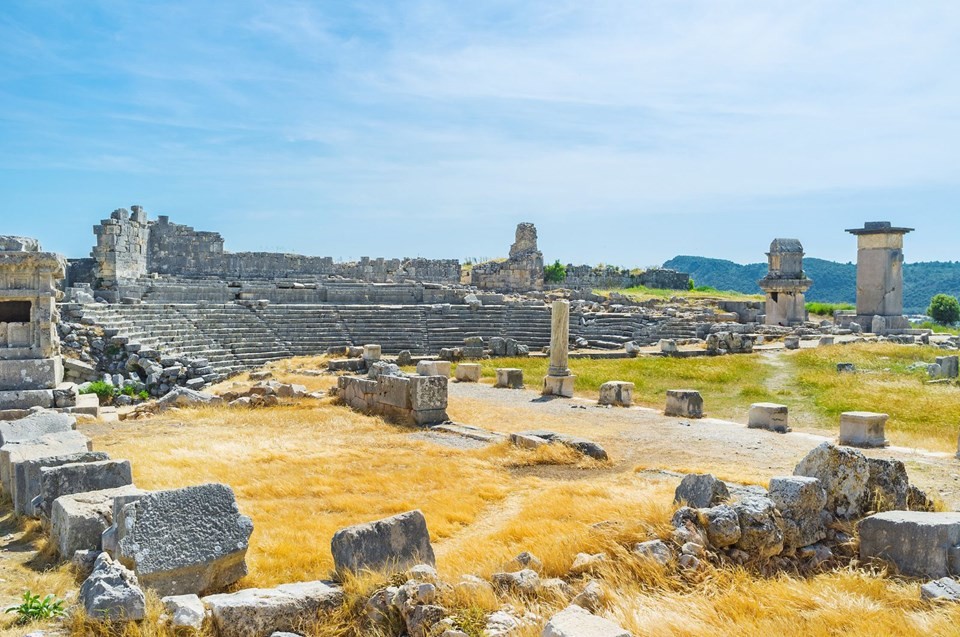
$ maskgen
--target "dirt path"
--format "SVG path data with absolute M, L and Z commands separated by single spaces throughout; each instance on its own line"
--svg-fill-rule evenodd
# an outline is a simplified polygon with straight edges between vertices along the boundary
M 744 424 L 712 418 L 694 419 L 667 417 L 657 410 L 640 407 L 626 409 L 601 407 L 585 399 L 544 399 L 535 391 L 496 389 L 484 384 L 451 383 L 448 412 L 455 421 L 504 432 L 538 429 L 549 429 L 593 439 L 604 445 L 611 457 L 614 471 L 632 470 L 638 467 L 657 468 L 683 472 L 708 471 L 730 480 L 766 484 L 770 477 L 791 474 L 796 464 L 815 446 L 834 438 L 803 431 L 781 434 L 747 428 Z M 930 493 L 937 495 L 952 509 L 960 508 L 960 462 L 950 454 L 894 447 L 864 451 L 868 456 L 900 459 L 906 464 L 913 482 Z

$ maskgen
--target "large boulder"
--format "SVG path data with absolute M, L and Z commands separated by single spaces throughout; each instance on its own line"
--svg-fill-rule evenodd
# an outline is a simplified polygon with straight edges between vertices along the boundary
M 826 534 L 821 515 L 827 500 L 827 496 L 818 479 L 802 476 L 773 477 L 769 484 L 769 496 L 783 516 L 784 540 L 785 549 L 793 549 L 810 545 L 824 538 Z
M 219 637 L 266 637 L 275 632 L 288 631 L 299 631 L 317 619 L 321 612 L 331 611 L 343 602 L 343 589 L 321 581 L 280 585 L 272 589 L 247 589 L 232 593 L 207 596 L 201 600 L 210 611 L 213 624 Z
M 905 466 L 901 461 L 893 459 L 868 458 L 869 476 L 866 487 L 866 496 L 865 509 L 879 512 L 891 510 L 907 510 L 910 486 Z
M 156 409 L 162 411 L 174 407 L 189 407 L 210 406 L 219 405 L 223 402 L 221 397 L 208 393 L 198 391 L 184 387 L 178 387 L 165 395 L 156 402 Z
M 108 555 L 101 553 L 95 562 L 93 571 L 81 586 L 79 598 L 89 618 L 101 621 L 138 621 L 144 619 L 146 610 L 145 595 L 133 573 L 122 565 L 112 560 Z
M 735 546 L 755 557 L 764 558 L 772 557 L 781 553 L 784 547 L 784 536 L 782 519 L 772 500 L 762 496 L 748 495 L 732 505 L 737 513 L 741 531 L 741 535 Z
M 870 516 L 859 522 L 860 560 L 882 559 L 894 564 L 900 572 L 906 575 L 939 578 L 954 574 L 960 574 L 960 566 L 957 562 L 958 545 L 960 545 L 960 513 L 954 512 L 934 513 L 926 512 L 889 511 Z
M 40 474 L 40 494 L 33 502 L 34 507 L 49 516 L 52 503 L 60 496 L 122 487 L 132 485 L 132 472 L 130 462 L 126 460 L 103 460 L 93 462 L 65 464 L 53 467 L 42 467 Z
M 155 492 L 123 507 L 117 517 L 117 543 L 116 554 L 119 560 L 133 569 L 144 586 L 164 595 L 198 594 L 223 588 L 237 581 L 247 573 L 245 557 L 253 525 L 249 517 L 240 514 L 233 492 L 230 487 L 222 484 L 206 484 L 173 490 Z
M 435 558 L 424 516 L 418 509 L 384 519 L 341 529 L 334 534 L 331 543 L 331 548 L 337 573 L 356 572 L 366 569 L 375 570 L 391 569 L 400 572 L 411 566 L 423 563 L 435 566 Z
M 730 497 L 727 485 L 710 474 L 689 474 L 684 477 L 675 491 L 674 503 L 686 502 L 691 508 L 705 508 L 720 504 Z
M 542 637 L 631 637 L 631 633 L 609 620 L 592 614 L 579 606 L 571 605 L 553 616 L 543 629 Z
M 147 494 L 131 485 L 117 488 L 60 496 L 52 504 L 50 518 L 50 536 L 62 557 L 69 559 L 79 550 L 98 550 L 102 548 L 101 539 L 103 532 L 112 524 L 114 502 L 117 498 L 141 496 Z
M 865 498 L 870 473 L 869 464 L 863 454 L 856 450 L 844 447 L 840 447 L 824 442 L 809 452 L 795 468 L 794 475 L 817 478 L 826 492 L 827 498 L 826 509 L 838 517 L 848 519 L 861 516 L 864 510 Z
M 719 505 L 714 507 L 703 509 L 700 512 L 709 543 L 715 548 L 724 548 L 735 544 L 740 540 L 742 533 L 738 514 L 736 509 L 728 505 Z

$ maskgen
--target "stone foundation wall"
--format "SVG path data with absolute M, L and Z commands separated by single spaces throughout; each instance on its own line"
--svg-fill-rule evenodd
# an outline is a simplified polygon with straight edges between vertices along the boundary
M 407 376 L 381 375 L 373 379 L 355 376 L 341 376 L 338 380 L 338 398 L 353 409 L 385 417 L 398 422 L 420 426 L 440 423 L 447 420 L 446 412 L 448 389 L 448 379 L 443 376 L 425 376 L 413 375 Z

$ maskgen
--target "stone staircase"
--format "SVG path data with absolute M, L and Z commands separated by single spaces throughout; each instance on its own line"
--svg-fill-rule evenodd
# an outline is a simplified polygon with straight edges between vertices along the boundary
M 326 348 L 353 344 L 350 333 L 341 318 L 337 307 L 326 305 L 271 305 L 264 308 L 259 308 L 256 313 L 293 355 L 313 355 L 324 352 Z
M 670 319 L 661 323 L 659 327 L 659 338 L 679 340 L 684 339 L 694 339 L 698 338 L 697 324 L 688 320 L 680 319 Z
M 584 313 L 578 317 L 577 336 L 586 339 L 591 347 L 601 349 L 618 349 L 623 347 L 625 343 L 635 339 L 635 333 L 643 323 L 643 316 L 624 313 Z

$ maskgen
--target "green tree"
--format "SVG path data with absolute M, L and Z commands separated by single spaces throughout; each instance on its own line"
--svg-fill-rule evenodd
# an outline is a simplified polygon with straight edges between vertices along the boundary
M 688 290 L 693 291 L 695 288 L 695 283 L 692 277 L 688 279 Z
M 951 325 L 960 321 L 960 301 L 955 297 L 941 293 L 933 297 L 927 310 L 927 314 L 937 323 L 943 325 Z
M 544 278 L 547 283 L 558 283 L 563 282 L 566 278 L 566 267 L 557 260 L 551 265 L 549 265 L 544 268 Z

